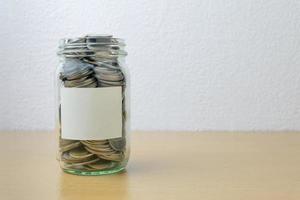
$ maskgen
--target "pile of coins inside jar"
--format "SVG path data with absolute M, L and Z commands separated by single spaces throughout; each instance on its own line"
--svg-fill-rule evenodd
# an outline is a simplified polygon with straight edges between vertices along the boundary
M 59 144 L 60 160 L 64 169 L 90 171 L 112 169 L 124 161 L 124 159 L 126 148 L 126 141 L 124 124 L 126 119 L 125 100 L 124 92 L 126 86 L 126 82 L 124 74 L 120 67 L 119 58 L 127 54 L 124 50 L 125 43 L 120 39 L 115 38 L 110 35 L 102 36 L 95 36 L 90 35 L 74 39 L 63 39 L 60 44 L 58 54 L 65 59 L 59 76 L 61 87 L 76 88 L 86 88 L 107 87 L 122 86 L 122 120 L 123 124 L 122 133 L 122 137 L 118 138 L 103 140 L 76 140 L 62 139 L 61 134 L 61 127 L 60 130 Z M 59 117 L 59 122 L 61 126 L 61 117 Z

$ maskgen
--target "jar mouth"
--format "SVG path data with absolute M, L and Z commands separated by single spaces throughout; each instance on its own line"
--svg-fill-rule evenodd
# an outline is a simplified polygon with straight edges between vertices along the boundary
M 83 37 L 71 38 L 64 38 L 60 40 L 57 54 L 60 56 L 63 56 L 67 58 L 81 58 L 88 57 L 111 58 L 115 58 L 121 56 L 126 56 L 127 52 L 124 50 L 125 46 L 125 43 L 123 39 L 113 37 L 112 35 L 87 35 Z

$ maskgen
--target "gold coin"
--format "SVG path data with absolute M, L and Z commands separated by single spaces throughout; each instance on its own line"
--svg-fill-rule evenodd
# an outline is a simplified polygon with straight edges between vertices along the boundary
M 61 152 L 65 152 L 78 147 L 82 145 L 81 144 L 80 142 L 73 142 L 73 143 L 66 145 L 60 147 Z
M 86 145 L 86 148 L 87 146 L 90 150 L 91 149 L 95 151 L 104 152 L 114 152 L 114 150 L 109 146 L 102 147 L 96 146 L 92 146 Z
M 108 142 L 108 140 L 83 140 L 81 141 L 89 144 L 107 144 Z
M 115 164 L 112 162 L 96 162 L 98 163 L 89 164 L 88 166 L 93 169 L 98 170 L 102 170 L 112 168 Z
M 115 152 L 106 152 L 96 151 L 87 147 L 85 147 L 86 150 L 93 154 L 97 155 L 99 157 L 109 156 Z
M 121 161 L 123 159 L 123 155 L 122 153 L 110 152 L 103 152 L 95 151 L 85 147 L 88 151 L 96 155 L 100 158 L 104 159 L 105 160 L 117 161 Z
M 114 153 L 114 151 L 104 151 L 100 149 L 95 149 L 85 146 L 85 149 L 91 153 L 98 155 L 109 155 Z
M 93 155 L 93 153 L 91 157 L 81 158 L 75 158 L 70 156 L 69 152 L 65 152 L 61 155 L 61 159 L 63 162 L 70 163 L 80 163 L 94 159 L 95 159 L 96 156 Z
M 91 146 L 104 147 L 108 146 L 108 142 L 104 143 L 92 143 L 85 141 L 81 141 L 81 143 L 87 146 Z
M 93 154 L 92 154 L 84 149 L 85 148 L 78 148 L 70 150 L 69 155 L 73 158 L 78 159 L 82 159 L 89 158 L 93 156 Z
M 98 155 L 99 157 L 106 160 L 116 161 L 120 162 L 118 161 L 122 161 L 123 157 L 123 155 L 119 154 L 113 154 L 111 155 Z
M 85 165 L 94 163 L 100 160 L 99 158 L 95 158 L 95 159 L 83 162 L 77 163 L 67 164 L 69 163 L 65 163 L 63 164 L 67 167 L 71 167 L 69 168 L 73 167 Z
M 63 146 L 71 144 L 78 141 L 74 140 L 70 140 L 64 139 L 60 139 L 59 142 L 60 146 Z

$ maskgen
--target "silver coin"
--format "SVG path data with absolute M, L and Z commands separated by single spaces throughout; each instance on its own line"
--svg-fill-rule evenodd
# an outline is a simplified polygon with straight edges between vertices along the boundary
M 97 74 L 114 74 L 120 72 L 120 71 L 119 69 L 115 69 L 107 67 L 103 67 L 97 66 L 98 67 L 94 67 L 94 72 Z
M 79 84 L 76 85 L 76 87 L 80 87 L 78 88 L 83 87 L 84 87 L 88 86 L 92 84 L 94 84 L 98 81 L 94 78 L 89 78 L 91 79 L 87 79 Z
M 105 68 L 108 69 L 109 70 L 104 70 L 102 69 L 106 69 L 101 67 L 97 67 L 95 68 L 100 68 L 100 70 L 96 71 L 99 73 L 97 73 L 99 76 L 103 75 L 104 76 L 108 75 L 109 76 L 122 77 L 123 79 L 123 72 L 122 74 L 121 70 L 112 69 Z M 102 73 L 101 71 L 102 70 Z
M 100 85 L 105 84 L 103 85 L 117 86 L 121 86 L 125 84 L 123 81 L 112 81 L 98 80 L 98 82 Z
M 117 151 L 123 151 L 126 145 L 126 141 L 124 137 L 119 138 L 109 139 L 109 143 L 112 148 Z
M 103 80 L 104 81 L 116 81 L 118 82 L 123 81 L 124 77 L 123 77 L 122 73 L 103 74 L 99 73 L 100 74 L 95 74 L 95 76 L 98 80 L 99 81 Z
M 87 69 L 79 70 L 74 70 L 73 72 L 66 74 L 68 73 L 62 74 L 62 79 L 73 80 L 78 79 L 89 76 L 90 75 L 94 73 L 94 71 L 88 68 Z
M 86 53 L 91 54 L 93 54 L 94 51 L 91 50 L 83 47 L 82 48 L 78 48 L 70 47 L 66 49 L 66 47 L 64 50 L 60 51 L 60 53 L 65 54 L 72 54 L 70 55 L 77 54 L 82 54 L 80 53 L 84 54 L 88 54 Z
M 93 83 L 97 82 L 97 80 L 93 77 L 86 77 L 85 79 L 81 78 L 80 79 L 82 81 L 76 81 L 79 80 L 79 79 L 74 79 L 69 81 L 67 80 L 64 81 L 64 86 L 67 87 L 80 87 L 92 84 Z
M 113 36 L 109 34 L 88 34 L 84 37 L 87 38 L 112 38 Z
M 78 79 L 66 80 L 64 81 L 64 85 L 68 87 L 72 86 L 76 86 L 76 85 L 81 83 L 90 77 L 86 76 Z
M 86 43 L 89 44 L 96 44 L 96 42 L 99 46 L 101 44 L 104 45 L 114 45 L 125 46 L 124 40 L 119 38 L 109 37 L 91 37 L 91 36 L 86 38 Z
M 76 49 L 87 49 L 87 44 L 85 43 L 78 43 L 76 44 L 66 45 L 62 47 L 61 46 L 61 50 L 65 50 Z
M 102 35 L 104 36 L 98 35 L 88 35 L 86 38 L 86 42 L 87 44 L 92 43 L 108 44 L 113 43 L 117 43 L 117 40 L 110 35 Z
M 78 51 L 74 50 L 76 51 L 63 52 L 65 51 L 58 52 L 60 53 L 66 57 L 83 57 L 92 56 L 96 56 L 96 53 L 91 51 Z
M 87 48 L 91 50 L 98 51 L 114 51 L 121 50 L 121 47 L 118 45 L 105 45 L 97 43 L 90 43 L 92 44 L 87 44 Z
M 65 43 L 69 44 L 70 43 L 85 43 L 86 42 L 86 38 L 84 37 L 80 37 L 76 38 L 73 38 L 65 39 Z
M 109 67 L 110 66 L 118 66 L 118 62 L 117 60 L 107 59 L 98 58 L 90 57 L 86 57 L 82 59 L 84 62 L 91 63 L 94 65 L 102 66 L 100 65 L 105 64 Z
M 96 82 L 88 85 L 81 86 L 81 88 L 96 88 L 98 85 L 98 83 Z

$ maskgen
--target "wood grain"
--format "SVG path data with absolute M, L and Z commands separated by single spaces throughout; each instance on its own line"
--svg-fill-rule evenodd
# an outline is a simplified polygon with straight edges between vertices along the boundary
M 33 200 L 37 199 L 50 200 L 94 200 L 133 199 L 142 200 L 172 199 L 239 200 L 257 199 L 268 200 L 300 200 L 300 133 L 222 133 L 154 132 L 137 132 L 132 135 L 132 150 L 130 162 L 126 172 L 121 174 L 95 177 L 85 177 L 66 174 L 61 171 L 56 160 L 56 138 L 54 134 L 48 133 L 13 133 L 1 132 L 0 137 L 0 200 Z

